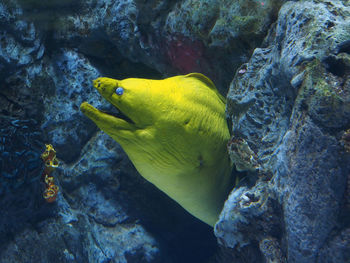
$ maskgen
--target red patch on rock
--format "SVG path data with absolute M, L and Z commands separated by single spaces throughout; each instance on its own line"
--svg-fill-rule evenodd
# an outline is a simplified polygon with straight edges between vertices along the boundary
M 167 43 L 167 55 L 169 59 L 170 63 L 175 69 L 184 74 L 191 72 L 201 72 L 202 66 L 204 61 L 203 56 L 203 52 L 204 48 L 203 44 L 199 41 L 192 41 L 191 39 L 184 37 L 177 37 Z

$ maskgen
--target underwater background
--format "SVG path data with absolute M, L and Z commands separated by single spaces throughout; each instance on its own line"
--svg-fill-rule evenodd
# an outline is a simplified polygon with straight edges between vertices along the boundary
M 350 262 L 350 1 L 307 0 L 297 1 L 267 0 L 206 0 L 202 1 L 186 0 L 143 1 L 139 0 L 49 0 L 0 0 L 0 263 L 35 262 L 166 262 L 172 263 L 193 262 L 297 262 Z M 80 112 L 79 107 L 84 100 L 108 111 L 112 107 L 93 89 L 92 80 L 102 76 L 120 79 L 132 77 L 157 79 L 198 71 L 211 78 L 223 96 L 227 96 L 226 115 L 232 136 L 228 144 L 229 157 L 237 169 L 233 172 L 243 180 L 231 192 L 214 229 L 187 213 L 184 209 L 139 175 L 121 147 Z M 47 143 L 53 146 L 56 155 L 43 155 Z M 46 161 L 57 161 L 53 170 L 45 170 Z M 43 193 L 58 188 L 45 200 Z

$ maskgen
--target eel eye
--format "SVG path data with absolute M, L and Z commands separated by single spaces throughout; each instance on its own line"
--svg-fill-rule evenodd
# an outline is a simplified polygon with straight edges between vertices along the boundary
M 98 83 L 97 87 L 100 87 L 101 86 L 101 82 L 99 81 L 97 81 Z
M 116 92 L 117 95 L 122 95 L 124 91 L 125 90 L 121 87 L 118 87 L 115 92 Z

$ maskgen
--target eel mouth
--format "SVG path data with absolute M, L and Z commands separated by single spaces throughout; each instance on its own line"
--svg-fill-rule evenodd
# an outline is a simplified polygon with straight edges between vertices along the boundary
M 118 109 L 114 107 L 108 108 L 108 109 L 104 107 L 102 109 L 98 109 L 94 107 L 88 103 L 87 102 L 83 102 L 80 107 L 81 111 L 88 117 L 93 119 L 94 117 L 95 116 L 99 114 L 105 114 L 109 116 L 111 116 L 118 119 L 121 119 L 130 124 L 136 125 L 135 124 L 135 122 L 133 120 L 123 113 Z
M 135 124 L 134 121 L 127 116 L 118 109 L 114 107 L 113 107 L 110 109 L 104 108 L 100 109 L 96 109 L 99 110 L 101 112 L 114 117 L 117 118 L 122 119 L 127 122 L 131 124 Z

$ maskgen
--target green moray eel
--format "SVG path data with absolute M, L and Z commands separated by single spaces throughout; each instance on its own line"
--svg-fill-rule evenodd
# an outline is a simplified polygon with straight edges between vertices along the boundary
M 98 110 L 86 102 L 81 103 L 80 110 L 100 128 L 120 144 L 140 174 L 177 202 L 191 214 L 213 227 L 217 220 L 229 190 L 231 169 L 226 145 L 230 135 L 225 117 L 225 98 L 221 96 L 210 79 L 200 73 L 191 73 L 160 80 L 156 80 L 132 78 L 121 80 L 102 77 L 93 81 L 93 85 L 104 98 L 121 112 L 122 116 L 118 117 Z

